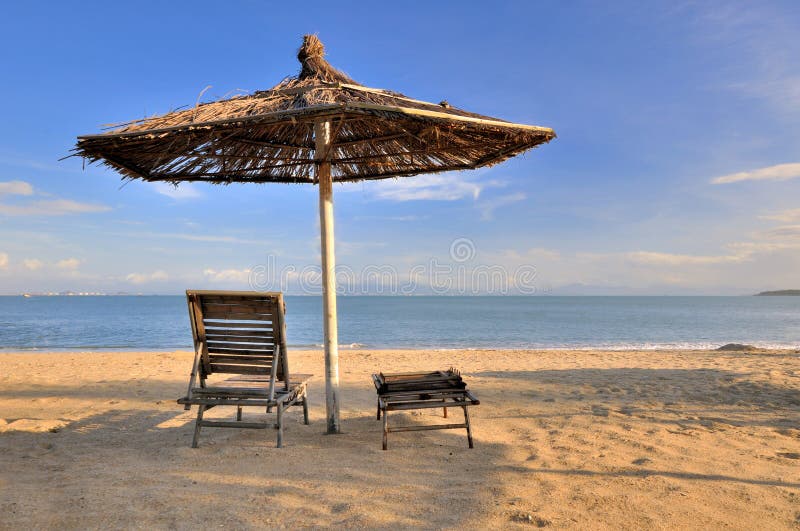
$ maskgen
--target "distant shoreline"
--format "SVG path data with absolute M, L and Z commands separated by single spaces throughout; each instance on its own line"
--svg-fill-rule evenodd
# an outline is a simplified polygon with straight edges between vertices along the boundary
M 757 293 L 756 296 L 800 296 L 800 289 L 788 289 L 784 290 L 766 291 Z

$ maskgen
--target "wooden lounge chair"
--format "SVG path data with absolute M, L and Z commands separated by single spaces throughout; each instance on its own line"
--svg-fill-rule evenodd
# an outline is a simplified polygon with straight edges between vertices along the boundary
M 284 411 L 294 405 L 303 405 L 304 423 L 308 425 L 307 382 L 311 375 L 290 375 L 286 347 L 284 316 L 285 307 L 282 294 L 273 292 L 209 291 L 187 290 L 187 299 L 195 350 L 195 355 L 187 395 L 177 401 L 188 410 L 193 404 L 198 406 L 192 447 L 197 448 L 201 427 L 253 428 L 258 429 L 277 428 L 277 447 L 282 447 Z M 264 421 L 260 422 L 242 421 L 242 407 L 265 407 L 267 414 L 275 407 L 277 411 L 277 422 Z M 203 418 L 205 411 L 217 406 L 237 406 L 236 421 L 210 421 Z
M 388 434 L 392 432 L 449 429 L 466 429 L 469 448 L 474 448 L 468 407 L 480 404 L 479 400 L 469 391 L 458 370 L 451 368 L 446 371 L 439 371 L 415 373 L 373 374 L 372 377 L 378 396 L 377 420 L 383 419 L 383 451 L 388 449 Z M 462 407 L 464 416 L 464 423 L 423 425 L 389 426 L 388 411 L 436 408 L 443 408 L 444 419 L 448 417 L 448 407 Z

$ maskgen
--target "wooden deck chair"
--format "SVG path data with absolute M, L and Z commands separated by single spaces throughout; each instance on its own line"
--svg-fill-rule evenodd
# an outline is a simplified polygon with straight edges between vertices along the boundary
M 188 410 L 193 404 L 198 406 L 192 447 L 197 448 L 201 427 L 257 428 L 277 428 L 277 447 L 282 447 L 284 411 L 294 405 L 303 405 L 304 423 L 308 425 L 307 382 L 311 375 L 290 374 L 287 355 L 284 318 L 285 307 L 282 293 L 271 292 L 212 291 L 187 290 L 187 299 L 194 342 L 195 354 L 187 395 L 177 401 Z M 242 407 L 260 407 L 270 413 L 274 407 L 277 411 L 276 422 L 242 422 Z M 204 413 L 215 406 L 236 406 L 236 421 L 203 420 Z

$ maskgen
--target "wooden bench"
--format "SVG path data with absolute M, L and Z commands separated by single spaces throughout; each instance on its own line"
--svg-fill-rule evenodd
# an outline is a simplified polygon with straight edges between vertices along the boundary
M 388 449 L 388 433 L 393 432 L 452 429 L 466 429 L 469 447 L 474 448 L 468 409 L 469 406 L 480 405 L 479 400 L 469 391 L 458 370 L 451 368 L 449 370 L 419 373 L 383 373 L 373 374 L 372 378 L 378 395 L 377 420 L 383 419 L 383 451 Z M 390 427 L 388 420 L 388 411 L 443 408 L 444 418 L 448 416 L 447 407 L 459 407 L 463 409 L 464 423 L 437 424 L 431 425 L 411 425 Z

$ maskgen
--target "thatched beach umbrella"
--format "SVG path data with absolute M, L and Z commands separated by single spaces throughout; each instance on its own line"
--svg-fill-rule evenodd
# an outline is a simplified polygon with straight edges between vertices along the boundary
M 313 35 L 306 35 L 297 56 L 302 66 L 299 75 L 284 80 L 271 89 L 197 105 L 189 109 L 129 122 L 105 133 L 78 137 L 75 154 L 113 168 L 126 178 L 168 182 L 247 183 L 305 183 L 318 185 L 321 230 L 327 429 L 329 433 L 339 433 L 338 348 L 336 308 L 332 183 L 378 179 L 491 166 L 555 138 L 553 129 L 512 123 L 460 110 L 443 101 L 437 104 L 412 99 L 392 91 L 363 87 L 325 61 L 323 44 Z

